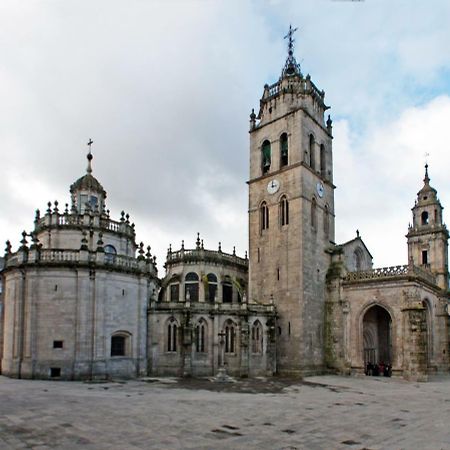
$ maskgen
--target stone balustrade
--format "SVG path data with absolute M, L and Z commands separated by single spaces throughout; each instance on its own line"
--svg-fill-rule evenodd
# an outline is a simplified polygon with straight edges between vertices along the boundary
M 135 232 L 134 225 L 125 220 L 121 221 L 116 221 L 109 218 L 109 217 L 98 214 L 87 213 L 83 214 L 73 214 L 65 213 L 61 214 L 57 212 L 48 212 L 45 216 L 38 218 L 35 222 L 35 232 L 39 232 L 45 229 L 55 227 L 59 228 L 68 227 L 77 227 L 84 226 L 98 228 L 105 231 L 124 234 L 132 238 L 135 236 Z
M 420 267 L 411 264 L 409 265 L 401 265 L 382 268 L 377 268 L 364 271 L 349 272 L 343 280 L 347 282 L 355 282 L 371 280 L 381 280 L 410 277 L 417 277 L 430 283 L 436 284 L 436 278 L 432 273 Z
M 30 250 L 20 250 L 15 253 L 7 254 L 5 260 L 5 268 L 14 267 L 24 264 L 48 265 L 61 266 L 78 266 L 89 265 L 90 267 L 95 266 L 99 268 L 111 268 L 116 270 L 133 271 L 144 273 L 156 274 L 157 272 L 154 260 L 150 258 L 137 258 L 120 255 L 116 255 L 100 252 L 81 250 L 47 249 Z
M 221 251 L 208 250 L 200 248 L 198 249 L 183 249 L 176 251 L 172 251 L 168 252 L 166 262 L 167 265 L 190 262 L 212 262 L 237 266 L 239 266 L 245 269 L 248 267 L 248 259 L 239 257 L 237 255 L 225 253 Z

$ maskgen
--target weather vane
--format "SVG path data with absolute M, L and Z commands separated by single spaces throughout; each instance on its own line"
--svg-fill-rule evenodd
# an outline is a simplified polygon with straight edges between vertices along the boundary
M 430 155 L 431 154 L 427 152 L 426 151 L 424 155 L 425 159 L 425 164 L 428 165 L 428 158 Z

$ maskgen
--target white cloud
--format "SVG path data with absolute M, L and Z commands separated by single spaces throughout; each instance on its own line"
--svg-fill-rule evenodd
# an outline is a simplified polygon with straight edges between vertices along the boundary
M 429 158 L 431 183 L 437 190 L 444 207 L 450 203 L 450 187 L 447 181 L 448 153 L 450 146 L 450 137 L 447 132 L 450 115 L 450 96 L 441 96 L 420 107 L 408 108 L 395 120 L 386 125 L 371 127 L 367 134 L 352 141 L 347 123 L 337 124 L 335 140 L 340 143 L 335 146 L 335 183 L 338 187 L 336 195 L 337 223 L 337 234 L 340 241 L 351 239 L 357 227 L 376 260 L 377 265 L 407 264 L 407 251 L 405 235 L 412 217 L 410 209 L 414 206 L 416 195 L 423 185 L 425 153 L 430 153 Z
M 424 147 L 429 143 L 432 180 L 445 202 L 450 198 L 444 189 L 445 145 L 445 135 L 446 96 L 429 102 L 444 92 L 450 61 L 448 53 L 450 4 L 444 0 L 411 4 L 408 0 L 368 2 L 289 1 L 181 0 L 143 2 L 94 0 L 87 3 L 68 0 L 61 2 L 29 2 L 3 1 L 0 7 L 0 51 L 3 59 L 0 69 L 0 155 L 4 171 L 1 203 L 0 242 L 10 238 L 16 242 L 22 229 L 31 227 L 35 208 L 45 209 L 48 200 L 68 201 L 68 186 L 85 171 L 85 141 L 94 138 L 94 173 L 108 192 L 108 204 L 115 218 L 124 208 L 136 223 L 137 237 L 152 245 L 161 263 L 169 242 L 178 245 L 183 238 L 192 246 L 198 230 L 213 249 L 220 240 L 229 252 L 234 244 L 242 254 L 247 240 L 248 115 L 252 107 L 257 107 L 264 83 L 276 82 L 285 58 L 285 43 L 282 38 L 290 22 L 299 27 L 296 53 L 305 72 L 310 72 L 315 83 L 326 91 L 335 121 L 334 157 L 339 239 L 350 238 L 358 226 L 380 265 L 404 261 L 399 250 L 393 250 L 403 239 L 415 193 L 420 186 Z M 382 252 L 389 237 L 389 255 Z M 389 233 L 378 225 L 388 225 Z

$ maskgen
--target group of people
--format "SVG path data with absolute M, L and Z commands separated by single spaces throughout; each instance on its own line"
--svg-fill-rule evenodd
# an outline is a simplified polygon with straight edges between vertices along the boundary
M 392 368 L 391 364 L 384 364 L 384 362 L 381 362 L 377 364 L 373 364 L 370 362 L 368 362 L 366 368 L 365 374 L 368 376 L 380 376 L 391 377 L 392 373 Z

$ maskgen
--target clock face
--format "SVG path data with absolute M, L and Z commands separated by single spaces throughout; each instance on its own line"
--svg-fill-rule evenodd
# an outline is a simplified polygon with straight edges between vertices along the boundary
M 274 179 L 270 181 L 267 186 L 267 192 L 270 194 L 274 194 L 278 191 L 280 187 L 280 182 L 276 179 Z
M 316 186 L 317 192 L 320 198 L 322 198 L 324 194 L 324 187 L 322 183 L 320 182 L 318 182 Z

